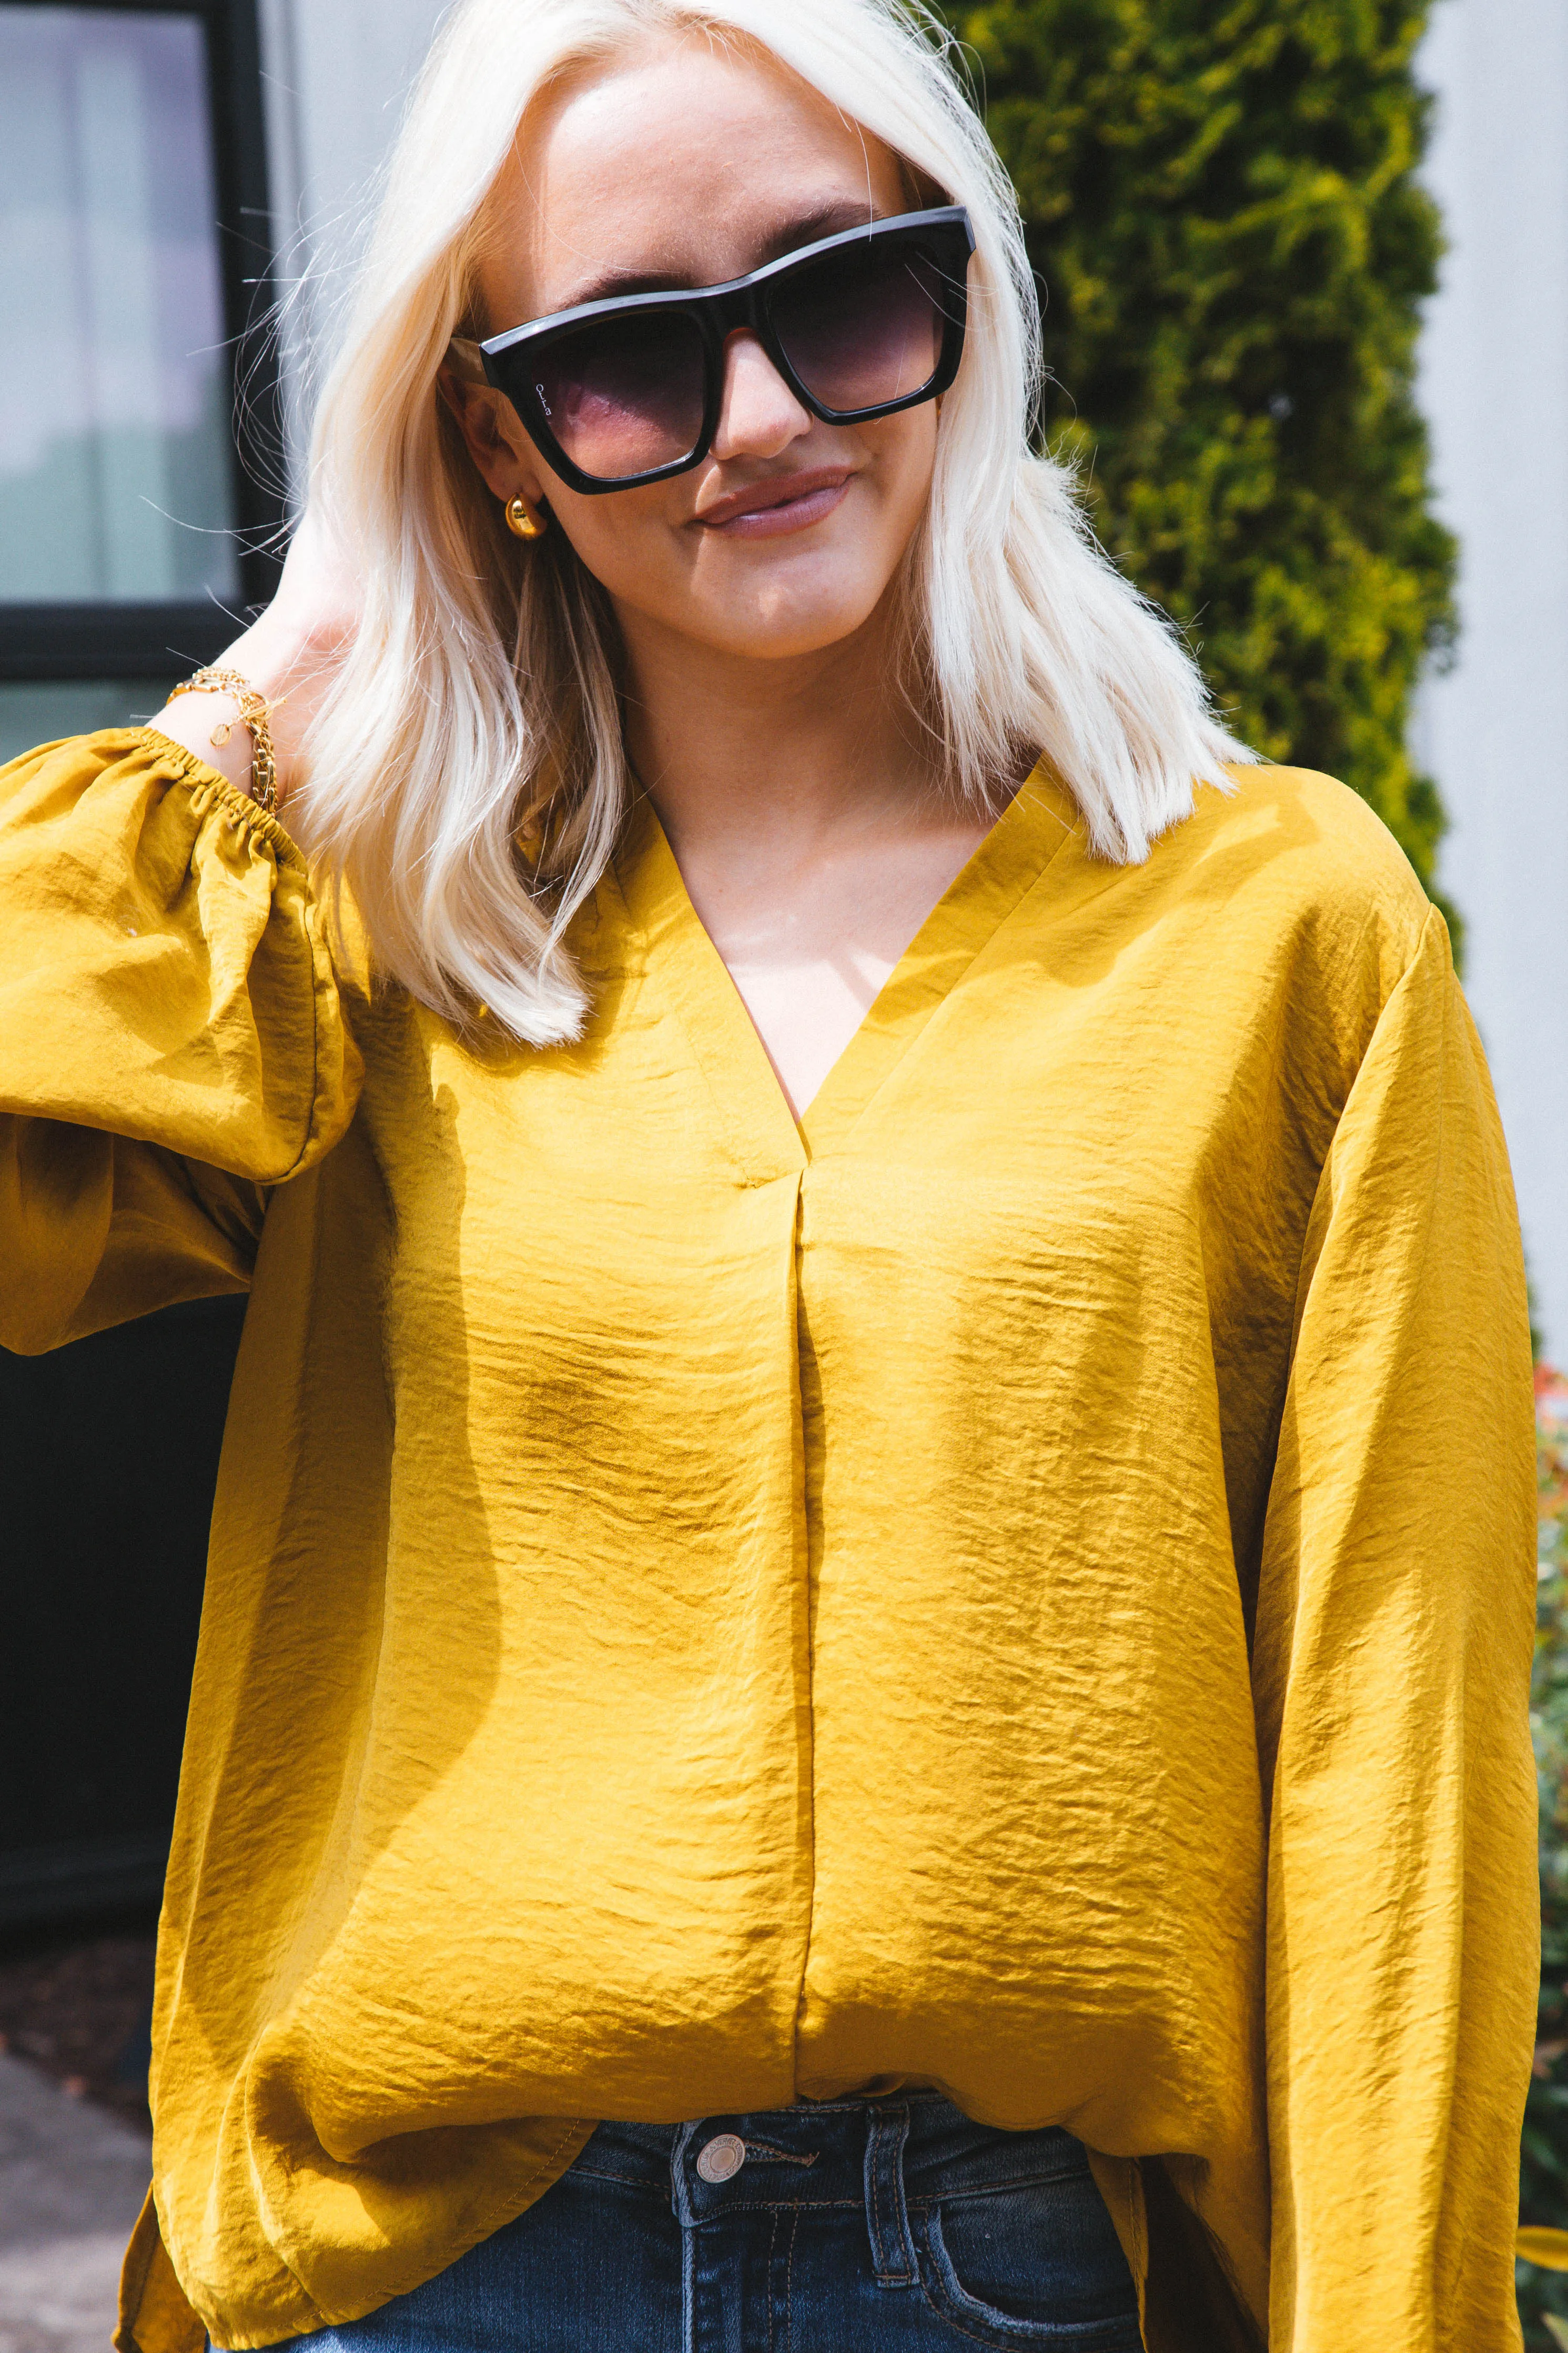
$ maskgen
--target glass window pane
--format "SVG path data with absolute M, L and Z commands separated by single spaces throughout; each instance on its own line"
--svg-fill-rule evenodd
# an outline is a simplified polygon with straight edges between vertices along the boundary
M 145 723 L 162 709 L 174 679 L 0 684 L 0 765 L 43 744 L 100 729 Z
M 194 16 L 0 4 L 0 600 L 155 599 L 236 594 L 229 367 L 225 341 L 203 25 Z

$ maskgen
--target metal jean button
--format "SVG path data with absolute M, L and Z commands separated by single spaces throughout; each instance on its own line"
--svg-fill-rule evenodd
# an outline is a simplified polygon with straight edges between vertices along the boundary
M 710 2184 L 719 2184 L 731 2179 L 745 2163 L 746 2148 L 743 2140 L 735 2134 L 722 2133 L 716 2136 L 703 2146 L 696 2159 L 696 2170 L 700 2178 Z

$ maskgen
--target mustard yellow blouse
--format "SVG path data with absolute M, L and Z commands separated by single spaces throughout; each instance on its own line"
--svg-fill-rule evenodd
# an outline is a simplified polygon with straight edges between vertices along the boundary
M 929 919 L 798 1128 L 646 807 L 574 931 L 595 1008 L 582 1042 L 542 1052 L 463 1036 L 395 990 L 369 999 L 335 968 L 302 860 L 277 823 L 155 733 L 118 732 L 41 749 L 0 775 L 0 1339 L 37 1351 L 175 1299 L 248 1287 L 162 1935 L 155 2043 L 155 2198 L 127 2261 L 123 2348 L 255 2347 L 363 2314 L 433 2274 L 542 2194 L 601 2117 L 675 2120 L 922 2077 L 996 2126 L 1064 2125 L 1088 2143 L 1141 2285 L 1150 2347 L 1307 2353 L 1493 2353 L 1518 2344 L 1509 2250 L 1535 1983 L 1534 1794 L 1524 1705 L 1532 1617 L 1533 1462 L 1526 1310 L 1515 1209 L 1491 1093 L 1438 917 L 1367 808 L 1321 776 L 1247 770 L 1130 869 L 1090 857 L 1071 801 L 1034 775 Z

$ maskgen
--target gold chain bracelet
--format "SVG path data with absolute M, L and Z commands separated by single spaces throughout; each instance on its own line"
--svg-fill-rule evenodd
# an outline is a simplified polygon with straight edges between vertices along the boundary
M 267 699 L 236 670 L 206 666 L 172 689 L 168 701 L 188 692 L 227 692 L 238 705 L 239 720 L 249 731 L 253 746 L 253 778 L 250 797 L 265 810 L 276 810 L 276 763 L 269 725 L 269 706 Z M 233 722 L 223 720 L 213 729 L 209 740 L 215 748 L 220 748 L 231 739 Z

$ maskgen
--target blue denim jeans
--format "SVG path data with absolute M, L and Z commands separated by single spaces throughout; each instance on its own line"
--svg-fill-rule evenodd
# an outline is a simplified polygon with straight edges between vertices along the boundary
M 670 2126 L 601 2124 L 570 2170 L 531 2208 L 426 2284 L 362 2321 L 295 2340 L 308 2353 L 972 2353 L 975 2347 L 1066 2353 L 1141 2353 L 1134 2284 L 1080 2144 L 1061 2129 L 1008 2133 L 976 2126 L 937 2094 L 913 2093 L 879 2100 L 851 2099 Z

